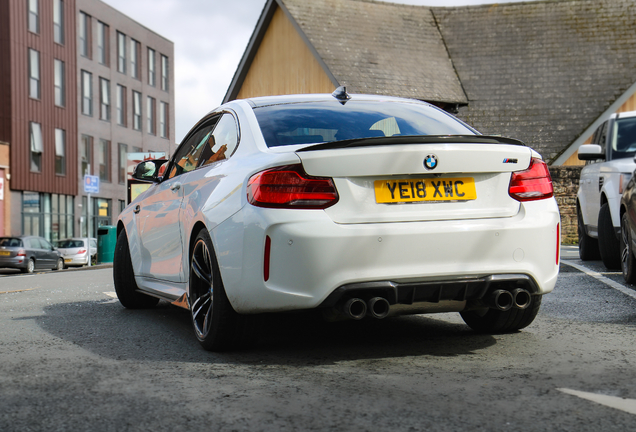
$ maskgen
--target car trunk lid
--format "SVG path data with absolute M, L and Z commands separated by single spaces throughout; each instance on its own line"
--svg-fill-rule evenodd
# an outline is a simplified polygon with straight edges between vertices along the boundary
M 514 140 L 477 136 L 473 137 L 400 137 L 358 140 L 321 144 L 296 151 L 308 175 L 333 178 L 339 195 L 338 203 L 324 211 L 337 223 L 366 223 L 452 220 L 509 217 L 518 213 L 520 203 L 508 195 L 511 172 L 528 169 L 532 155 L 531 149 Z

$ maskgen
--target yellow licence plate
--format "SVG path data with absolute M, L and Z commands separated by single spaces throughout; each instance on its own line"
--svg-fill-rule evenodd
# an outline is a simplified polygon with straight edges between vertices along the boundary
M 72 259 L 65 259 L 64 262 L 67 263 L 72 262 Z
M 463 201 L 474 200 L 477 198 L 474 178 L 467 177 L 465 178 L 444 178 L 410 179 L 378 180 L 374 182 L 375 195 L 377 203 L 393 203 L 439 201 Z
M 12 254 L 8 251 L 0 251 L 0 256 L 9 256 Z

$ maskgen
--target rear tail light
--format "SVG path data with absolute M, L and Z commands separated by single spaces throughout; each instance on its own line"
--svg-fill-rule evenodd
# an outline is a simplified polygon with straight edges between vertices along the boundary
M 304 172 L 302 165 L 291 165 L 265 170 L 253 175 L 248 181 L 247 192 L 248 201 L 253 205 L 261 207 L 276 208 L 323 209 L 334 205 L 338 200 L 338 194 L 332 179 L 328 178 L 310 176 Z
M 26 253 L 25 250 L 19 250 L 16 256 L 21 256 L 26 257 Z
M 82 254 L 86 252 L 86 249 L 82 249 L 77 252 L 78 254 Z
M 514 199 L 520 201 L 531 201 L 549 198 L 553 196 L 553 187 L 551 178 L 547 164 L 540 159 L 536 158 L 532 158 L 528 169 L 520 172 L 513 172 L 509 187 L 509 195 Z

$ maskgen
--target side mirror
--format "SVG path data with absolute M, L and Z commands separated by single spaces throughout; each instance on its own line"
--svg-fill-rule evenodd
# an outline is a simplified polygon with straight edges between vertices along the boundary
M 132 175 L 134 179 L 145 182 L 151 182 L 155 183 L 160 181 L 160 177 L 158 176 L 159 168 L 168 161 L 165 159 L 158 159 L 152 160 L 144 161 L 135 166 Z
M 600 145 L 596 144 L 586 144 L 580 146 L 578 152 L 578 159 L 587 161 L 590 160 L 606 159 L 606 156 L 602 149 Z

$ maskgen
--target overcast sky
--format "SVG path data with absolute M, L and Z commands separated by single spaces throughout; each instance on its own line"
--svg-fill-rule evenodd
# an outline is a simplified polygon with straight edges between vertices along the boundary
M 266 0 L 102 0 L 143 25 L 172 41 L 175 45 L 174 72 L 175 76 L 176 116 L 176 142 L 179 143 L 192 126 L 204 115 L 221 103 L 259 17 Z M 387 0 L 395 3 L 416 4 L 430 6 L 450 6 L 513 2 L 522 0 Z

